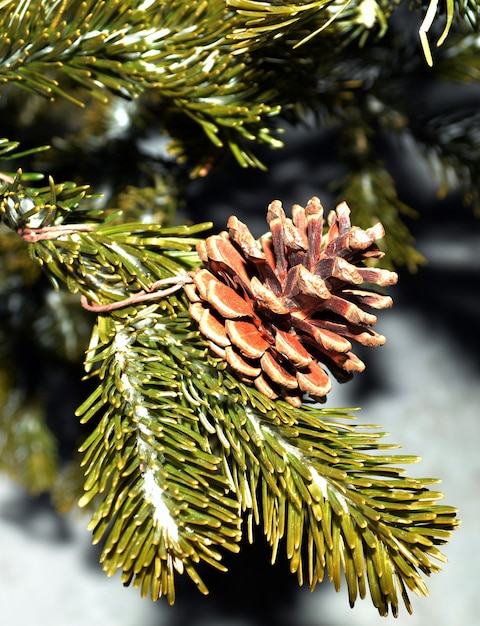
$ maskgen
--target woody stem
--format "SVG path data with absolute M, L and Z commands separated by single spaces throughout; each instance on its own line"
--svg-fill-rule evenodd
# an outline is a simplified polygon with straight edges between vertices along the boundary
M 147 301 L 162 298 L 170 295 L 181 289 L 185 284 L 193 282 L 189 273 L 188 274 L 161 279 L 153 283 L 148 291 L 142 290 L 128 298 L 113 303 L 105 304 L 93 304 L 89 303 L 85 295 L 81 295 L 81 304 L 87 310 L 98 313 L 108 312 Z M 158 291 L 158 287 L 172 283 L 172 286 Z

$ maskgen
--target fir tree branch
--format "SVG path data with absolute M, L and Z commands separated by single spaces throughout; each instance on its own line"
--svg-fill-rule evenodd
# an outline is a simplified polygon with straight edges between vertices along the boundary
M 78 186 L 74 183 L 68 182 L 57 184 L 50 177 L 48 187 L 37 188 L 24 185 L 22 181 L 27 180 L 33 176 L 24 176 L 22 171 L 18 170 L 14 178 L 9 176 L 5 177 L 4 183 L 0 185 L 0 218 L 10 229 L 27 234 L 31 230 L 50 227 L 53 223 L 59 224 L 69 217 L 72 211 L 86 195 L 89 186 Z M 79 212 L 79 216 L 83 216 L 83 212 Z
M 244 0 L 227 0 L 227 5 L 232 7 L 243 20 L 242 26 L 235 28 L 231 37 L 236 42 L 235 47 L 238 51 L 264 45 L 275 40 L 284 39 L 294 48 L 298 48 L 319 35 L 328 36 L 333 33 L 339 45 L 344 45 L 357 38 L 362 46 L 373 29 L 380 37 L 386 32 L 390 15 L 395 7 L 401 0 L 390 2 L 383 0 L 322 0 L 315 2 L 299 2 L 295 0 L 279 3 Z
M 272 78 L 251 70 L 248 62 L 232 55 L 227 37 L 234 15 L 226 11 L 224 3 L 219 1 L 204 3 L 180 0 L 159 4 L 133 0 L 128 3 L 117 0 L 106 2 L 49 0 L 25 0 L 8 5 L 0 17 L 0 24 L 3 34 L 0 44 L 0 82 L 12 82 L 49 98 L 60 96 L 81 104 L 64 85 L 65 79 L 75 81 L 96 97 L 106 100 L 109 92 L 130 98 L 152 89 L 171 102 L 199 125 L 216 146 L 230 145 L 241 165 L 261 165 L 245 144 L 249 141 L 264 142 L 274 147 L 282 145 L 272 132 L 268 118 L 278 114 L 279 107 L 271 101 L 275 94 Z
M 252 392 L 245 390 L 244 397 L 250 397 L 236 444 L 243 451 L 242 465 L 232 459 L 237 492 L 243 496 L 242 506 L 258 524 L 260 517 L 275 558 L 281 540 L 285 538 L 287 555 L 301 585 L 304 579 L 304 568 L 312 590 L 327 575 L 339 590 L 343 569 L 352 607 L 358 595 L 364 598 L 368 584 L 374 605 L 385 616 L 390 608 L 395 616 L 398 609 L 398 590 L 410 611 L 406 588 L 425 595 L 426 589 L 417 571 L 437 571 L 437 567 L 429 558 L 444 560 L 435 545 L 445 542 L 445 530 L 453 521 L 453 509 L 434 504 L 441 494 L 425 491 L 431 481 L 401 478 L 403 470 L 394 465 L 414 462 L 419 459 L 390 455 L 371 455 L 369 451 L 387 450 L 395 447 L 377 442 L 384 434 L 370 432 L 336 421 L 347 416 L 338 410 L 303 409 L 290 416 L 291 410 L 280 406 L 268 406 L 264 399 L 251 401 Z M 245 487 L 244 472 L 249 467 L 249 486 Z M 228 415 L 236 412 L 232 406 Z
M 300 2 L 296 0 L 288 0 L 280 3 L 248 0 L 227 0 L 227 5 L 233 8 L 243 20 L 242 26 L 234 30 L 231 38 L 237 41 L 253 40 L 254 45 L 261 45 L 272 39 L 277 39 L 288 35 L 292 36 L 294 46 L 300 45 L 318 34 L 332 23 L 352 1 L 348 0 L 341 3 L 340 7 L 332 5 L 338 4 L 336 0 L 320 0 L 312 2 Z M 312 30 L 306 37 L 304 27 L 313 23 Z
M 300 2 L 294 0 L 278 3 L 265 0 L 227 0 L 227 4 L 237 11 L 244 21 L 241 27 L 235 29 L 231 37 L 238 42 L 236 46 L 238 50 L 244 50 L 248 47 L 264 45 L 268 39 L 288 38 L 289 44 L 295 47 L 301 46 L 330 27 L 339 34 L 341 43 L 349 43 L 353 38 L 358 38 L 360 45 L 364 43 L 371 29 L 378 23 L 380 36 L 386 32 L 389 18 L 393 9 L 401 0 L 390 2 L 379 0 L 320 0 L 316 2 Z M 475 4 L 470 0 L 464 1 L 446 0 L 446 25 L 436 44 L 441 46 L 450 31 L 455 13 L 466 20 L 472 22 L 477 19 L 471 15 L 474 11 L 469 4 Z M 437 18 L 438 0 L 430 0 L 419 31 L 419 37 L 427 63 L 432 67 L 433 61 L 428 36 L 434 22 Z
M 239 536 L 234 503 L 221 493 L 229 491 L 246 513 L 250 538 L 253 523 L 262 523 L 274 557 L 283 538 L 292 569 L 302 584 L 305 570 L 312 589 L 327 574 L 338 590 L 343 569 L 352 606 L 357 596 L 364 597 L 369 586 L 372 599 L 381 614 L 397 613 L 401 595 L 410 611 L 407 590 L 427 594 L 421 574 L 439 571 L 433 559 L 445 560 L 436 546 L 443 544 L 456 524 L 454 509 L 435 504 L 442 494 L 428 490 L 431 480 L 402 478 L 400 464 L 415 462 L 417 458 L 374 453 L 396 447 L 378 443 L 382 435 L 344 423 L 346 415 L 342 410 L 295 409 L 283 402 L 274 402 L 234 379 L 217 360 L 208 358 L 189 318 L 179 308 L 172 317 L 152 306 L 138 310 L 129 321 L 100 317 L 87 360 L 87 368 L 95 368 L 102 383 L 78 411 L 84 422 L 102 412 L 100 423 L 82 448 L 87 469 L 86 494 L 81 503 L 86 504 L 99 492 L 107 491 L 90 524 L 97 542 L 112 523 L 101 559 L 108 574 L 121 567 L 127 583 L 135 576 L 144 593 L 155 598 L 165 592 L 173 602 L 173 568 L 182 571 L 180 561 L 200 558 L 218 566 L 219 553 L 202 555 L 203 541 L 235 551 Z M 136 542 L 128 546 L 134 513 L 141 506 L 137 499 L 142 493 L 150 512 L 148 520 L 142 514 Z M 194 565 L 188 560 L 186 570 L 203 591 L 207 591 L 192 569 Z M 189 541 L 187 553 L 178 550 L 184 532 Z M 139 555 L 128 552 L 145 542 L 145 550 Z M 211 478 L 219 481 L 220 491 L 211 491 Z M 224 509 L 231 505 L 230 516 Z
M 171 604 L 175 600 L 174 571 L 188 573 L 204 594 L 208 591 L 195 570 L 195 564 L 203 560 L 222 570 L 218 548 L 238 551 L 240 520 L 237 501 L 228 494 L 228 483 L 219 470 L 222 459 L 212 452 L 207 433 L 198 429 L 198 417 L 181 390 L 185 378 L 191 376 L 188 359 L 199 359 L 205 351 L 188 345 L 194 334 L 179 323 L 175 309 L 169 304 L 165 316 L 155 305 L 138 310 L 127 322 L 124 318 L 99 317 L 87 361 L 88 367 L 98 366 L 99 387 L 77 412 L 85 423 L 105 407 L 99 423 L 82 447 L 86 472 L 85 494 L 79 503 L 82 507 L 98 494 L 105 494 L 89 525 L 96 543 L 108 530 L 108 537 L 100 559 L 109 576 L 121 567 L 123 582 L 141 586 L 142 595 L 150 594 L 153 600 L 165 594 Z
M 392 445 L 379 443 L 384 434 L 350 424 L 345 410 L 317 408 L 306 403 L 297 408 L 281 400 L 270 399 L 232 374 L 222 358 L 213 357 L 188 311 L 187 298 L 175 291 L 157 302 L 122 302 L 122 308 L 103 310 L 97 318 L 85 363 L 87 373 L 98 380 L 98 386 L 76 412 L 83 422 L 93 423 L 92 431 L 81 447 L 86 477 L 81 505 L 96 504 L 90 527 L 96 542 L 106 535 L 101 561 L 108 575 L 121 568 L 123 581 L 140 587 L 143 595 L 175 601 L 174 574 L 186 572 L 204 593 L 208 592 L 195 567 L 200 560 L 222 569 L 222 550 L 237 551 L 244 515 L 251 539 L 253 524 L 262 524 L 274 558 L 282 542 L 300 583 L 306 578 L 312 588 L 327 575 L 339 589 L 343 570 L 352 604 L 368 590 L 380 614 L 397 614 L 401 596 L 409 611 L 408 591 L 427 594 L 422 576 L 439 570 L 435 561 L 445 560 L 437 546 L 444 544 L 457 525 L 454 508 L 437 504 L 441 494 L 428 488 L 437 480 L 406 478 L 398 465 L 415 462 L 417 458 L 391 454 Z M 165 229 L 145 224 L 106 225 L 96 224 L 92 230 L 49 231 L 53 239 L 29 236 L 32 258 L 75 293 L 80 292 L 101 304 L 116 303 L 153 286 L 157 281 L 181 276 L 200 262 L 191 250 L 196 241 L 190 237 L 204 226 Z M 19 206 L 17 218 L 10 212 L 11 225 L 25 219 Z

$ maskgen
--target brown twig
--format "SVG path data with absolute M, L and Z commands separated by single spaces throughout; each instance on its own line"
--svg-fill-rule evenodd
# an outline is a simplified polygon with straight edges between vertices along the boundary
M 130 297 L 116 302 L 102 305 L 89 303 L 87 297 L 84 295 L 81 296 L 81 304 L 86 310 L 98 313 L 108 312 L 133 305 L 150 300 L 166 297 L 174 293 L 180 289 L 186 284 L 192 282 L 192 277 L 188 274 L 179 276 L 175 276 L 159 280 L 153 283 L 148 291 L 142 290 Z M 158 287 L 173 283 L 171 287 L 161 290 L 157 290 Z
M 69 235 L 78 232 L 91 232 L 95 229 L 93 226 L 84 224 L 63 224 L 65 225 L 49 226 L 35 229 L 31 228 L 19 228 L 17 232 L 23 239 L 29 243 L 35 243 L 39 241 L 55 239 L 63 235 Z

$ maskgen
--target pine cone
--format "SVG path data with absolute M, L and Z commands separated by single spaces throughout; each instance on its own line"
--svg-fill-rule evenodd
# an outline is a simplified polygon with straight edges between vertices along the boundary
M 380 222 L 366 230 L 351 226 L 348 206 L 344 202 L 328 215 L 328 232 L 323 236 L 323 208 L 318 198 L 313 197 L 304 208 L 298 205 L 292 207 L 292 219 L 286 218 L 280 201 L 273 201 L 268 208 L 267 219 L 271 233 L 256 240 L 245 225 L 232 215 L 228 222 L 228 231 L 210 237 L 199 245 L 198 252 L 205 266 L 193 273 L 193 283 L 186 285 L 186 292 L 191 302 L 190 314 L 198 322 L 200 331 L 208 338 L 212 350 L 223 358 L 246 382 L 253 382 L 256 388 L 272 399 L 281 396 L 294 406 L 300 406 L 305 393 L 317 401 L 323 401 L 331 388 L 331 379 L 320 363 L 327 367 L 336 379 L 342 382 L 365 368 L 364 364 L 352 351 L 352 341 L 373 347 L 384 344 L 385 338 L 371 329 L 377 318 L 365 308 L 382 309 L 392 305 L 391 298 L 364 287 L 364 282 L 383 286 L 395 284 L 398 276 L 392 271 L 365 266 L 364 261 L 384 256 L 374 242 L 385 234 Z

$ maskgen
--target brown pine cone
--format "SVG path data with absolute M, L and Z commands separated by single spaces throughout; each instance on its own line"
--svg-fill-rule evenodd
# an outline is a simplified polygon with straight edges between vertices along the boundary
M 371 329 L 377 317 L 364 309 L 382 309 L 392 305 L 391 298 L 365 287 L 364 283 L 386 286 L 397 283 L 397 274 L 391 271 L 365 266 L 364 261 L 384 256 L 374 242 L 385 234 L 380 222 L 366 230 L 351 226 L 348 206 L 344 202 L 328 215 L 328 230 L 323 236 L 323 208 L 318 198 L 313 197 L 304 208 L 298 205 L 292 206 L 292 220 L 286 217 L 279 200 L 273 201 L 268 208 L 267 219 L 271 233 L 256 240 L 245 225 L 232 215 L 228 222 L 228 231 L 210 237 L 199 245 L 198 252 L 205 266 L 193 273 L 193 282 L 184 288 L 191 302 L 190 312 L 215 353 L 225 359 L 244 381 L 251 382 L 269 398 L 283 397 L 293 406 L 300 406 L 305 393 L 317 401 L 323 401 L 331 388 L 330 378 L 320 363 L 328 368 L 337 380 L 342 381 L 363 370 L 365 365 L 352 351 L 352 341 L 373 347 L 384 344 L 385 338 Z

